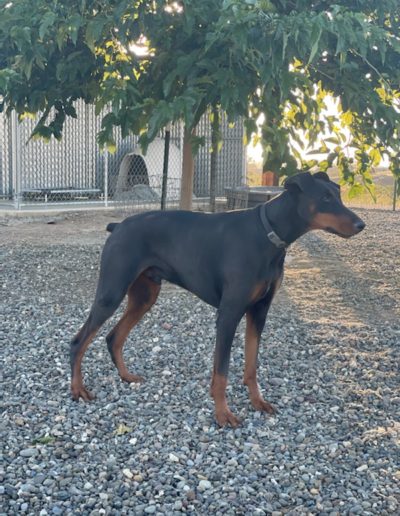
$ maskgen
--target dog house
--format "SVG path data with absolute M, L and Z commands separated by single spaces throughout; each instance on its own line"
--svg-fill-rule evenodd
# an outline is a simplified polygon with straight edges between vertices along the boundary
M 148 147 L 146 154 L 144 154 L 138 145 L 133 152 L 125 155 L 122 160 L 119 169 L 115 192 L 116 199 L 133 199 L 137 197 L 137 200 L 155 201 L 161 199 L 164 155 L 164 140 L 160 138 L 156 138 Z M 178 200 L 180 195 L 181 169 L 182 158 L 181 153 L 178 147 L 170 142 L 169 153 L 168 168 L 167 197 L 171 200 Z M 143 188 L 143 184 L 149 188 Z M 143 198 L 146 194 L 148 198 Z

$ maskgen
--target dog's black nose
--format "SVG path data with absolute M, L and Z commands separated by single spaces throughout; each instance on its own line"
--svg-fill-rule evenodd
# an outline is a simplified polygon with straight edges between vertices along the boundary
M 357 229 L 359 233 L 360 232 L 364 229 L 366 225 L 362 220 L 358 220 L 354 225 L 356 229 Z

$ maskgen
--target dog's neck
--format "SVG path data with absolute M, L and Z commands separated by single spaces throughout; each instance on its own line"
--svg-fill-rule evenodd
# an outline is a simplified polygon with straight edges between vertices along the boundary
M 309 230 L 308 223 L 300 217 L 297 209 L 297 205 L 294 197 L 290 192 L 284 191 L 283 193 L 264 205 L 263 208 L 265 211 L 267 218 L 276 234 L 280 237 L 279 238 L 288 244 L 292 243 Z

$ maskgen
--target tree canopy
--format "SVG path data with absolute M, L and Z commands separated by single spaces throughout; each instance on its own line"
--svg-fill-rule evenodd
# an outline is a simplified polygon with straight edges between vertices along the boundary
M 305 159 L 306 148 L 315 149 L 326 157 L 318 165 L 325 170 L 334 164 L 338 165 L 343 180 L 352 184 L 354 193 L 360 188 L 359 181 L 371 188 L 371 169 L 385 156 L 389 157 L 393 174 L 400 176 L 400 7 L 398 0 L 339 0 L 333 3 L 322 0 L 183 0 L 179 1 L 107 0 L 26 0 L 10 1 L 0 0 L 0 107 L 17 111 L 21 118 L 34 113 L 42 113 L 34 133 L 39 136 L 61 138 L 65 117 L 75 117 L 74 102 L 80 98 L 96 106 L 96 112 L 104 117 L 99 143 L 111 145 L 113 128 L 119 126 L 124 134 L 140 134 L 142 143 L 146 144 L 171 121 L 182 120 L 190 131 L 206 111 L 216 107 L 226 112 L 230 121 L 242 116 L 248 139 L 256 133 L 259 116 L 264 115 L 261 136 L 264 148 L 265 167 L 287 176 L 301 166 L 310 168 L 316 165 L 315 159 Z M 325 109 L 328 97 L 336 100 L 337 112 L 332 113 Z M 145 46 L 147 51 L 139 55 L 137 45 Z

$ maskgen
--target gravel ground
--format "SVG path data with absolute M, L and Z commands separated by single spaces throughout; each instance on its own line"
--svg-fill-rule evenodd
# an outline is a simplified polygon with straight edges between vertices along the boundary
M 184 291 L 166 285 L 155 307 L 132 332 L 124 352 L 131 370 L 147 378 L 140 387 L 122 384 L 109 358 L 104 339 L 111 322 L 90 347 L 83 364 L 87 385 L 98 397 L 91 404 L 70 401 L 68 354 L 70 340 L 84 320 L 93 297 L 101 248 L 106 236 L 103 230 L 114 214 L 64 216 L 0 221 L 1 326 L 0 337 L 3 358 L 1 435 L 2 455 L 0 478 L 1 514 L 181 514 L 290 515 L 309 514 L 400 514 L 400 400 L 399 383 L 400 311 L 400 218 L 398 213 L 358 210 L 367 223 L 365 232 L 348 242 L 320 232 L 305 236 L 289 250 L 284 284 L 273 305 L 263 337 L 259 371 L 260 382 L 269 399 L 280 411 L 274 418 L 252 411 L 242 381 L 244 324 L 238 329 L 231 365 L 229 395 L 231 407 L 244 421 L 238 429 L 218 429 L 212 420 L 213 405 L 208 393 L 213 350 L 215 311 Z

